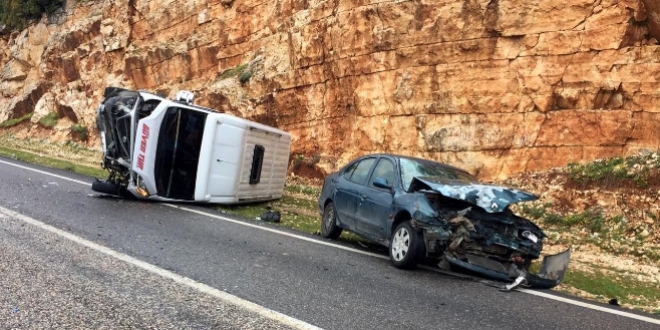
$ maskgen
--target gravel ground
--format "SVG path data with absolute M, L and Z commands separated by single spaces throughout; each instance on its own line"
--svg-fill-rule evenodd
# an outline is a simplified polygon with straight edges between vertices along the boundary
M 72 242 L 44 230 L 0 214 L 0 325 L 1 329 L 289 329 L 274 321 L 183 285 L 178 284 L 142 269 Z

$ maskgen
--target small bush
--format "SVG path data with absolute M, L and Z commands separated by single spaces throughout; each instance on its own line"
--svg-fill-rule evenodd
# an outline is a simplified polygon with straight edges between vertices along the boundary
M 582 227 L 587 229 L 592 233 L 600 233 L 608 230 L 607 225 L 608 219 L 600 209 L 589 209 L 580 213 L 564 216 L 554 213 L 545 214 L 543 221 L 547 224 L 554 225 L 566 228 Z M 616 223 L 620 223 L 624 218 L 621 216 L 615 216 L 608 220 L 610 220 Z
M 57 124 L 59 117 L 58 113 L 52 112 L 39 119 L 38 123 L 44 127 L 48 128 L 52 128 Z
M 241 64 L 226 70 L 222 72 L 218 78 L 218 80 L 221 80 L 241 75 L 245 70 L 247 68 L 247 64 Z
M 51 14 L 63 6 L 66 0 L 0 0 L 0 25 L 6 25 L 8 29 L 15 30 L 23 28 L 28 20 L 41 18 L 42 13 Z
M 0 128 L 7 128 L 15 126 L 23 122 L 31 119 L 33 115 L 33 113 L 31 112 L 19 118 L 11 119 L 7 120 L 1 123 L 0 124 Z
M 70 131 L 75 135 L 76 135 L 82 140 L 87 140 L 88 136 L 88 132 L 87 127 L 78 123 L 76 123 L 70 127 Z
M 617 215 L 612 218 L 612 220 L 615 224 L 619 224 L 623 222 L 624 220 L 623 216 L 621 215 Z
M 302 163 L 304 159 L 304 156 L 299 154 L 300 155 L 296 155 L 293 160 L 293 167 L 297 169 Z
M 641 188 L 645 188 L 648 186 L 649 168 L 646 161 L 650 160 L 650 156 L 633 156 L 625 159 L 621 157 L 594 161 L 586 164 L 580 164 L 572 163 L 568 165 L 569 172 L 568 175 L 569 180 L 579 184 L 597 184 L 603 186 L 617 186 L 621 185 L 622 181 L 628 181 Z
M 537 205 L 528 206 L 530 205 L 523 204 L 521 205 L 522 211 L 525 214 L 530 217 L 534 219 L 541 219 L 547 214 L 546 209 L 552 206 L 550 203 L 544 203 L 546 204 L 535 206 Z
M 569 179 L 579 183 L 588 183 L 609 180 L 617 180 L 625 177 L 627 173 L 627 169 L 624 163 L 624 159 L 620 157 L 612 158 L 613 159 L 599 160 L 585 164 L 578 164 L 572 163 L 568 165 L 569 171 Z
M 563 217 L 558 214 L 554 213 L 549 213 L 544 216 L 543 221 L 548 224 L 553 225 L 562 225 L 564 221 Z
M 239 80 L 242 85 L 248 82 L 249 80 L 252 76 L 252 72 L 248 70 L 246 70 L 242 72 L 239 78 Z

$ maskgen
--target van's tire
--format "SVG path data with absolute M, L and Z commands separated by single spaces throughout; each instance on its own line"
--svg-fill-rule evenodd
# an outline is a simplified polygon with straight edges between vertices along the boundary
M 112 96 L 118 94 L 119 92 L 126 91 L 131 91 L 129 90 L 124 88 L 116 87 L 106 87 L 104 90 L 103 97 L 105 98 L 109 98 L 107 97 Z
M 92 190 L 100 193 L 114 195 L 118 196 L 121 195 L 121 190 L 122 192 L 121 186 L 113 183 L 96 179 L 92 184 Z
M 340 236 L 343 230 L 342 228 L 337 226 L 336 215 L 336 211 L 332 202 L 330 202 L 325 207 L 321 223 L 321 237 L 327 238 L 335 240 Z
M 425 248 L 422 235 L 413 229 L 408 220 L 398 225 L 394 231 L 391 238 L 389 250 L 390 254 L 390 261 L 396 268 L 407 269 L 415 268 L 424 256 L 425 254 Z

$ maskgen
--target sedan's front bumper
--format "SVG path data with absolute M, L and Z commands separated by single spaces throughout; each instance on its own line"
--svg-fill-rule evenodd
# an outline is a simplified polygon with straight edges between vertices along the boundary
M 444 255 L 445 260 L 454 266 L 468 270 L 496 280 L 505 281 L 515 280 L 512 284 L 505 286 L 504 289 L 508 291 L 520 285 L 526 285 L 533 288 L 544 289 L 550 289 L 560 284 L 563 280 L 567 270 L 570 259 L 571 248 L 563 252 L 555 255 L 544 257 L 539 274 L 532 274 L 520 270 L 514 273 L 503 269 L 499 270 L 492 268 L 487 268 L 477 264 L 455 258 L 448 253 Z

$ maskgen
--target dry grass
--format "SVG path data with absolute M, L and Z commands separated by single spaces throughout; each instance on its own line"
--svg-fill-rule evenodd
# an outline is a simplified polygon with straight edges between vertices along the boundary
M 77 164 L 98 168 L 102 157 L 102 151 L 87 148 L 69 140 L 62 143 L 52 143 L 45 139 L 38 140 L 34 139 L 20 139 L 11 134 L 2 134 L 0 137 L 0 144 L 5 148 L 26 151 L 40 156 L 44 156 L 71 161 Z

